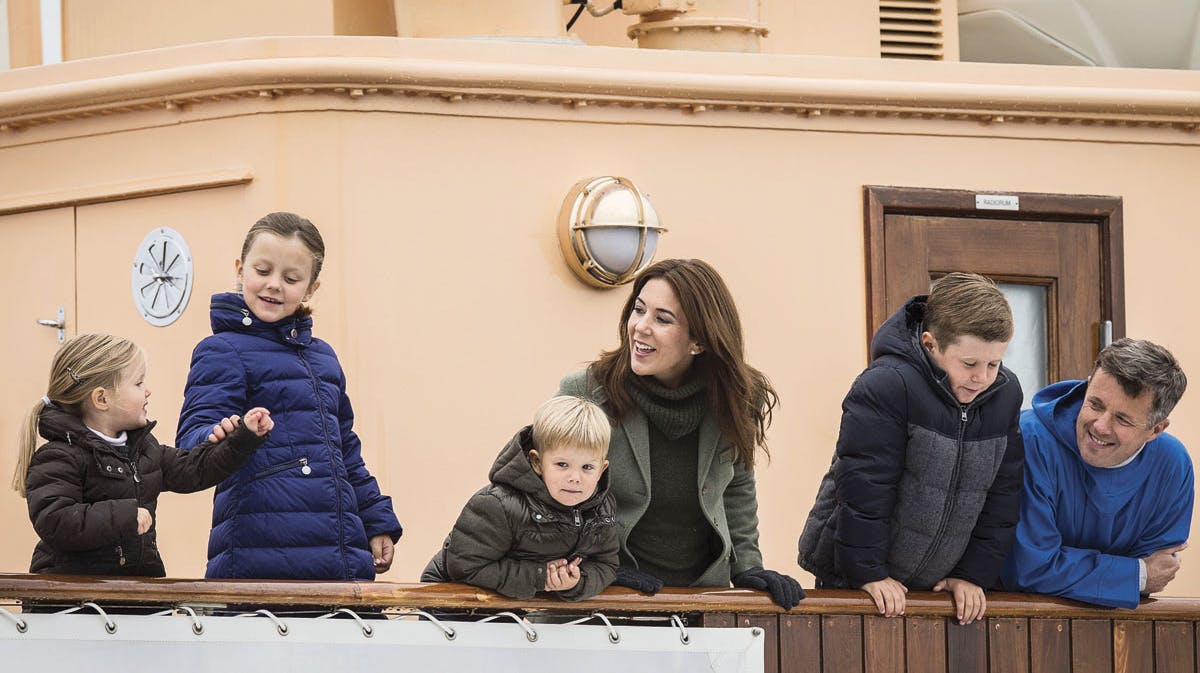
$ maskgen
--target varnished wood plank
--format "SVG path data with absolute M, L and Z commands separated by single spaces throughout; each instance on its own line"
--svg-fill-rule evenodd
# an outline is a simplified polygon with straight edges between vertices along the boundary
M 1155 630 L 1154 645 L 1155 649 L 1154 666 L 1155 673 L 1193 673 L 1195 669 L 1195 654 L 1192 624 L 1187 622 L 1158 622 L 1154 624 Z
M 333 582 L 135 578 L 9 574 L 0 573 L 0 599 L 25 599 L 74 603 L 84 600 L 112 603 L 171 603 L 304 605 L 356 607 L 521 609 L 576 612 L 582 609 L 606 612 L 783 614 L 766 592 L 743 589 L 694 589 L 669 587 L 652 596 L 622 587 L 610 587 L 598 596 L 580 604 L 567 604 L 556 598 L 511 599 L 489 591 L 465 585 L 382 582 Z M 988 594 L 988 616 L 1069 619 L 1112 619 L 1112 610 L 1052 597 L 997 592 Z M 864 592 L 845 590 L 808 590 L 808 597 L 788 613 L 795 615 L 877 615 L 875 605 Z M 1144 601 L 1136 610 L 1119 613 L 1124 621 L 1196 621 L 1200 615 L 1200 599 L 1167 597 Z M 906 596 L 906 617 L 949 617 L 955 612 L 948 594 L 913 591 Z
M 1105 620 L 1093 620 L 1080 619 L 1071 621 L 1072 667 L 1074 671 L 1090 673 L 1112 673 L 1113 654 L 1112 631 L 1111 621 Z
M 858 616 L 834 615 L 821 617 L 822 653 L 822 673 L 863 673 L 863 645 L 862 618 Z
M 960 625 L 953 619 L 946 619 L 947 653 L 947 663 L 950 671 L 954 673 L 987 673 L 987 647 L 986 626 L 984 622 L 978 621 L 968 625 Z
M 1070 621 L 1065 619 L 1039 619 L 1029 619 L 1030 643 L 1030 665 L 1031 673 L 1071 673 L 1071 658 Z
M 1148 622 L 1138 622 L 1119 620 L 1113 623 L 1113 664 L 1115 673 L 1154 673 L 1154 625 Z
M 780 656 L 778 630 L 778 617 L 774 615 L 738 615 L 738 625 L 745 628 L 756 628 L 761 629 L 764 640 L 764 673 L 780 673 Z
M 990 673 L 1030 673 L 1030 663 L 1029 650 L 1030 646 L 1028 620 L 1016 618 L 991 618 L 986 620 L 988 637 L 989 667 Z
M 865 673 L 903 673 L 905 661 L 905 631 L 903 618 L 892 618 L 877 616 L 863 616 L 864 667 Z
M 946 642 L 945 620 L 940 618 L 918 617 L 905 617 L 906 664 L 908 673 L 947 673 Z
M 698 626 L 708 628 L 727 628 L 736 626 L 736 617 L 733 613 L 719 612 L 700 613 L 698 620 Z
M 813 615 L 788 615 L 779 615 L 779 656 L 781 673 L 800 673 L 817 672 L 821 670 L 821 617 Z

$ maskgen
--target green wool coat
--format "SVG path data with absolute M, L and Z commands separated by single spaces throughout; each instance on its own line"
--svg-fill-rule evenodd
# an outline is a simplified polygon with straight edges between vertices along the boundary
M 721 541 L 722 549 L 692 586 L 729 586 L 732 576 L 754 567 L 763 567 L 758 542 L 757 502 L 754 472 L 735 463 L 735 450 L 731 442 L 720 435 L 715 417 L 708 415 L 700 422 L 698 477 L 701 509 Z M 649 429 L 647 416 L 636 408 L 625 417 L 615 421 L 608 451 L 610 491 L 616 498 L 616 514 L 621 563 L 637 567 L 638 563 L 628 549 L 628 536 L 648 509 L 651 496 Z M 583 370 L 562 378 L 558 394 L 588 399 L 606 408 L 607 398 L 601 386 Z

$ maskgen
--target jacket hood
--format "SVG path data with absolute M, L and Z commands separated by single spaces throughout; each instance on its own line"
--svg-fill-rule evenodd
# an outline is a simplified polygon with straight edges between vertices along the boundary
M 44 406 L 39 415 L 38 424 L 39 435 L 47 441 L 62 442 L 92 448 L 110 448 L 109 444 L 105 442 L 85 425 L 80 418 L 55 405 Z M 150 421 L 146 426 L 128 431 L 126 446 L 133 447 L 156 426 L 156 421 Z
M 876 333 L 871 343 L 871 360 L 887 355 L 894 355 L 910 361 L 915 364 L 919 361 L 927 363 L 927 359 L 923 356 L 919 340 L 919 330 L 921 326 L 928 297 L 923 295 L 911 298 L 899 309 L 889 317 Z
M 1052 384 L 1035 393 L 1032 403 L 1032 410 L 1039 420 L 1050 432 L 1056 443 L 1074 455 L 1079 456 L 1076 437 L 1075 425 L 1087 387 L 1087 381 L 1068 380 Z
M 493 484 L 504 485 L 526 494 L 558 509 L 570 509 L 553 499 L 541 477 L 535 472 L 528 457 L 528 452 L 533 449 L 532 426 L 526 426 L 513 437 L 498 455 L 489 473 L 489 479 Z M 576 508 L 581 509 L 590 509 L 598 505 L 604 499 L 609 487 L 609 471 L 605 470 L 598 481 L 595 493 Z
M 213 333 L 234 332 L 249 334 L 297 347 L 307 347 L 311 342 L 313 321 L 311 316 L 299 317 L 293 316 L 271 323 L 262 322 L 248 307 L 240 293 L 227 292 L 213 295 L 210 306 L 210 320 Z

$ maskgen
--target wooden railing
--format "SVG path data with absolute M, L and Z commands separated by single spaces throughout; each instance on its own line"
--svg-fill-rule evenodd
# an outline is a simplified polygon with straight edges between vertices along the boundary
M 594 599 L 576 604 L 553 599 L 516 600 L 464 585 L 439 584 L 218 581 L 170 579 L 138 579 L 0 574 L 0 602 L 33 600 L 67 603 L 198 605 L 208 606 L 262 604 L 282 606 L 536 611 L 578 613 L 602 612 L 611 616 L 652 613 L 687 615 L 691 625 L 707 627 L 760 627 L 766 632 L 766 673 L 912 672 L 967 673 L 974 671 L 1030 673 L 1057 671 L 1100 673 L 1197 671 L 1200 621 L 1200 599 L 1169 598 L 1146 600 L 1135 610 L 1105 609 L 1065 600 L 1023 594 L 989 593 L 986 620 L 962 627 L 953 621 L 953 606 L 947 594 L 909 593 L 904 618 L 881 618 L 861 591 L 810 590 L 806 599 L 789 612 L 780 611 L 765 593 L 742 589 L 697 590 L 668 588 L 652 597 L 615 586 Z

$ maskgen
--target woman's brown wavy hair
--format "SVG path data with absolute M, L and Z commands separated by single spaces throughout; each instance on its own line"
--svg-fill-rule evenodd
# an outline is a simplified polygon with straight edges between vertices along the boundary
M 769 456 L 764 437 L 779 397 L 768 379 L 745 361 L 743 333 L 739 316 L 732 297 L 724 281 L 714 268 L 703 260 L 687 259 L 667 259 L 654 264 L 642 272 L 635 281 L 618 323 L 619 348 L 604 352 L 589 367 L 589 372 L 604 389 L 614 417 L 620 419 L 632 411 L 636 405 L 626 389 L 626 382 L 632 374 L 627 322 L 642 289 L 651 279 L 663 279 L 673 290 L 688 324 L 691 338 L 703 347 L 702 352 L 694 357 L 692 367 L 705 380 L 710 412 L 717 420 L 719 431 L 734 444 L 737 462 L 747 468 L 753 467 L 756 447 L 760 447 Z

